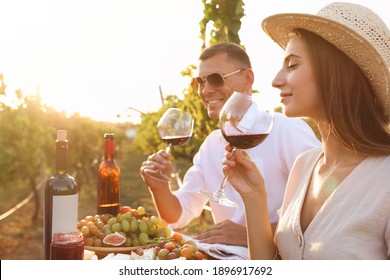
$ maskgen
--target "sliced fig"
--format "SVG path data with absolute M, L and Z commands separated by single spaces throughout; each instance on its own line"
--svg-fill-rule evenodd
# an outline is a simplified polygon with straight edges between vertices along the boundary
M 126 237 L 117 232 L 110 234 L 104 237 L 103 242 L 105 244 L 109 246 L 119 246 L 125 243 L 126 241 Z

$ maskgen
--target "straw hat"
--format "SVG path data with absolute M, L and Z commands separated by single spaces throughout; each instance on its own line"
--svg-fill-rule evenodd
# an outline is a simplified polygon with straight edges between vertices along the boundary
M 265 18 L 262 23 L 263 30 L 277 43 L 284 49 L 285 49 L 289 39 L 288 35 L 293 29 L 300 28 L 310 31 L 320 36 L 338 48 L 348 56 L 360 67 L 371 83 L 375 92 L 381 99 L 383 103 L 387 117 L 390 119 L 390 31 L 386 25 L 377 14 L 367 8 L 360 5 L 348 3 L 332 3 L 321 9 L 316 15 L 291 13 L 278 14 Z

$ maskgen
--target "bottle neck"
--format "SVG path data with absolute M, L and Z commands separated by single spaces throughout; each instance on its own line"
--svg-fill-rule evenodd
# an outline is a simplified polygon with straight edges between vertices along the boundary
M 59 174 L 63 174 L 67 173 L 67 168 L 68 148 L 68 142 L 66 141 L 57 141 L 56 144 L 56 172 Z
M 106 139 L 105 142 L 105 160 L 114 160 L 114 140 L 112 139 Z

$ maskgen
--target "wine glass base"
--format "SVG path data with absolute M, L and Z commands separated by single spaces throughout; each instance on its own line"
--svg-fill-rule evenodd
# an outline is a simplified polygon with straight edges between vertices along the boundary
M 163 182 L 168 182 L 172 179 L 170 177 L 164 174 L 159 171 L 152 170 L 148 169 L 146 169 L 143 171 L 149 175 L 149 176 L 153 177 L 153 179 Z
M 199 193 L 209 200 L 219 203 L 221 205 L 231 207 L 238 207 L 238 203 L 232 201 L 226 197 L 224 193 L 217 192 L 213 193 L 203 191 L 199 191 Z

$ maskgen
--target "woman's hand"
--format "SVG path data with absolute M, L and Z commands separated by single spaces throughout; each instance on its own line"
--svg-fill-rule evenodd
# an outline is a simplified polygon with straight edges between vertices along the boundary
M 225 148 L 227 152 L 223 161 L 223 170 L 225 175 L 228 175 L 228 180 L 232 185 L 239 193 L 243 199 L 243 200 L 247 197 L 254 194 L 254 193 L 265 192 L 264 180 L 262 175 L 255 164 L 250 158 L 246 151 L 234 148 L 233 150 L 229 143 Z

